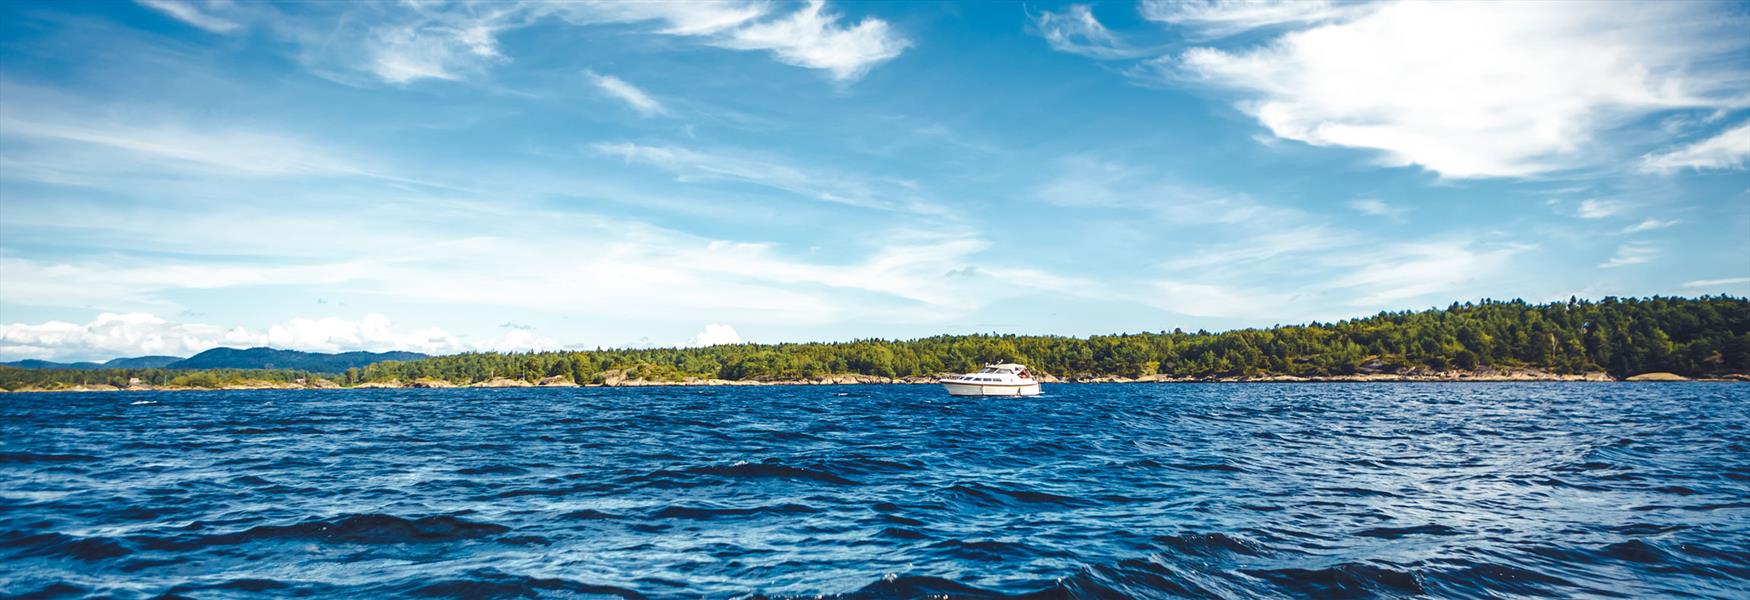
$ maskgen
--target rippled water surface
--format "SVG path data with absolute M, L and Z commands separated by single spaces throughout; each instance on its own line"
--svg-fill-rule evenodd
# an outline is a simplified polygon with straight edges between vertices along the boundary
M 600 594 L 660 598 L 843 594 L 861 597 L 1041 595 L 1045 597 L 1282 596 L 1750 596 L 1750 384 L 1538 384 L 1056 385 L 1038 399 L 950 399 L 933 386 L 472 390 L 352 390 L 0 395 L 0 595 L 584 597 Z

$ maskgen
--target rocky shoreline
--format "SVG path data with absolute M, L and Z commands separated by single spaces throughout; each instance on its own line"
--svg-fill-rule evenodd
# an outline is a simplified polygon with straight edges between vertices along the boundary
M 810 385 L 929 385 L 937 383 L 937 378 L 920 376 L 895 378 L 855 374 L 844 374 L 797 380 L 759 381 L 690 378 L 678 381 L 656 381 L 627 378 L 611 371 L 603 382 L 580 385 L 567 378 L 557 376 L 535 381 L 501 378 L 466 384 L 434 379 L 411 381 L 368 382 L 348 387 L 326 379 L 292 382 L 259 382 L 213 387 L 151 386 L 137 383 L 123 387 L 107 385 L 82 385 L 59 388 L 24 388 L 0 392 L 94 392 L 351 389 L 641 387 L 787 386 Z M 1750 382 L 1750 374 L 1731 374 L 1700 378 L 1690 378 L 1668 373 L 1650 373 L 1619 379 L 1602 372 L 1563 374 L 1524 369 L 1493 369 L 1473 371 L 1427 371 L 1396 373 L 1377 373 L 1308 377 L 1281 375 L 1218 377 L 1178 377 L 1167 375 L 1151 375 L 1138 378 L 1111 376 L 1058 377 L 1043 375 L 1040 382 L 1054 384 L 1242 383 L 1469 382 L 1578 382 L 1711 381 Z

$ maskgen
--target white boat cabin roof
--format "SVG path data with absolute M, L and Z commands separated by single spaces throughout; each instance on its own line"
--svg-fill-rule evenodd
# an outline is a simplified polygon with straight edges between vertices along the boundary
M 980 372 L 990 373 L 991 372 L 1018 372 L 1028 369 L 1024 365 L 1009 363 L 1003 363 L 1001 364 L 987 364 Z

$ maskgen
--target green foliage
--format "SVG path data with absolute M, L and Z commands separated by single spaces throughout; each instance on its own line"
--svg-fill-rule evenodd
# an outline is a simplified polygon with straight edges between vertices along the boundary
M 1375 370 L 1525 367 L 1565 373 L 1605 370 L 1618 377 L 1652 371 L 1668 371 L 1691 376 L 1715 373 L 1750 373 L 1750 301 L 1731 297 L 1656 298 L 1534 304 L 1519 301 L 1454 304 L 1445 310 L 1391 312 L 1337 323 L 1241 330 L 1219 333 L 1181 331 L 1086 337 L 990 335 L 940 336 L 907 341 L 863 340 L 845 342 L 765 345 L 748 344 L 679 349 L 640 349 L 531 353 L 474 353 L 371 365 L 362 370 L 362 381 L 441 379 L 464 384 L 496 377 L 530 380 L 568 373 L 577 384 L 599 382 L 607 371 L 617 371 L 627 378 L 672 381 L 688 378 L 766 381 L 793 380 L 848 373 L 892 377 L 925 376 L 973 370 L 985 362 L 1016 361 L 1060 377 L 1170 375 L 1179 376 L 1340 375 Z
M 0 366 L 0 389 L 15 390 L 27 388 L 36 389 L 59 389 L 83 386 L 104 386 L 125 387 L 136 381 L 144 386 L 167 387 L 217 388 L 228 386 L 295 383 L 301 380 L 308 381 L 323 375 L 303 371 L 223 369 L 199 370 L 179 370 L 155 368 L 43 369 L 26 369 Z
M 1605 371 L 1619 377 L 1660 370 L 1691 376 L 1750 372 L 1750 300 L 1724 297 L 1579 300 L 1536 305 L 1517 300 L 1456 304 L 1442 310 L 1391 312 L 1335 323 L 1239 330 L 1219 333 L 1181 331 L 1085 337 L 990 335 L 939 336 L 906 341 L 862 340 L 846 342 L 762 345 L 747 344 L 678 349 L 638 349 L 526 353 L 473 353 L 373 364 L 337 375 L 340 384 L 437 379 L 466 384 L 499 377 L 532 381 L 560 375 L 580 384 L 599 383 L 611 374 L 634 379 L 674 381 L 690 378 L 765 381 L 797 380 L 835 374 L 906 377 L 970 371 L 987 362 L 1016 361 L 1059 377 L 1170 375 L 1187 377 L 1284 375 L 1323 376 L 1362 372 L 1523 367 L 1562 373 Z M 308 374 L 293 371 L 34 370 L 2 368 L 0 386 L 10 389 L 121 382 L 138 376 L 144 383 L 217 387 L 242 378 L 286 382 Z

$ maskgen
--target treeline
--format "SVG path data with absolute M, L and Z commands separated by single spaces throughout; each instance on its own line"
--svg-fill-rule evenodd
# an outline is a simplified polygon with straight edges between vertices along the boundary
M 898 378 L 970 371 L 987 362 L 1016 361 L 1057 377 L 1140 376 L 1155 374 L 1188 377 L 1292 375 L 1310 377 L 1361 373 L 1528 368 L 1560 373 L 1605 371 L 1617 377 L 1662 370 L 1688 376 L 1750 372 L 1750 300 L 1720 296 L 1695 298 L 1609 299 L 1532 304 L 1517 300 L 1454 304 L 1445 309 L 1393 312 L 1348 321 L 1211 333 L 1179 331 L 1085 337 L 990 335 L 939 336 L 905 341 L 867 340 L 831 343 L 747 344 L 678 349 L 641 349 L 522 353 L 472 353 L 376 364 L 323 376 L 341 384 L 435 379 L 464 384 L 502 378 L 537 381 L 558 376 L 580 384 L 601 383 L 609 376 L 660 381 L 691 378 L 768 381 L 801 380 L 842 373 Z M 317 375 L 299 371 L 172 371 L 153 369 L 61 371 L 0 368 L 0 387 L 10 389 L 104 383 L 124 386 L 131 377 L 151 385 L 218 387 L 252 380 L 289 382 Z
M 45 369 L 31 369 L 11 367 L 0 367 L 0 389 L 10 390 L 27 389 L 58 389 L 85 386 L 102 386 L 127 387 L 134 384 L 163 387 L 216 388 L 264 383 L 295 383 L 325 376 L 307 371 L 235 369 L 178 370 L 158 368 Z M 326 376 L 332 381 L 336 377 L 331 374 Z
M 1575 300 L 1539 305 L 1518 301 L 1453 304 L 1445 309 L 1383 313 L 1363 319 L 1215 333 L 1178 331 L 1089 337 L 990 335 L 939 336 L 907 341 L 867 340 L 834 343 L 748 344 L 679 349 L 641 349 L 527 353 L 472 353 L 374 365 L 343 374 L 342 383 L 440 379 L 462 384 L 499 377 L 532 381 L 562 376 L 581 384 L 600 383 L 609 371 L 633 379 L 678 380 L 690 377 L 766 381 L 809 379 L 832 374 L 858 374 L 888 377 L 928 376 L 973 370 L 987 362 L 1016 361 L 1060 377 L 1169 375 L 1199 377 L 1287 375 L 1320 376 L 1381 372 L 1521 367 L 1564 373 L 1606 371 L 1618 377 L 1663 370 L 1689 376 L 1750 372 L 1750 300 L 1724 297 Z

